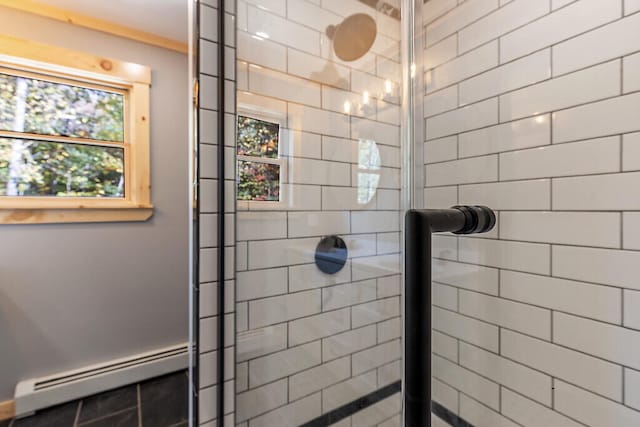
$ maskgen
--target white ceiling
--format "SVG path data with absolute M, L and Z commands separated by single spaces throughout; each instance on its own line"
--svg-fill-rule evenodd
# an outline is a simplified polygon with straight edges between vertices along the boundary
M 188 0 L 53 0 L 38 0 L 39 2 L 94 17 L 121 25 L 150 33 L 186 43 L 188 39 L 188 13 Z

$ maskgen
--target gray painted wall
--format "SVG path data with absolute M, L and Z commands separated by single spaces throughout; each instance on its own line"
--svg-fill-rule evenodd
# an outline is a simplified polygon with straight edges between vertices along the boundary
M 22 13 L 0 8 L 1 33 L 143 64 L 152 67 L 151 125 L 152 200 L 156 208 L 154 217 L 146 223 L 0 226 L 0 401 L 12 398 L 15 384 L 20 380 L 83 366 L 165 346 L 187 341 L 188 315 L 188 135 L 187 59 L 185 55 Z

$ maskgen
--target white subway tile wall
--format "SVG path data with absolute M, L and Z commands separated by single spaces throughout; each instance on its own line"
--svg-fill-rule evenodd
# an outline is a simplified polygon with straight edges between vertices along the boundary
M 236 286 L 235 267 L 236 263 L 235 186 L 235 91 L 236 79 L 235 64 L 236 60 L 235 33 L 236 11 L 235 2 L 227 1 L 224 13 L 227 32 L 225 50 L 226 72 L 225 127 L 226 141 L 218 141 L 217 125 L 218 109 L 218 18 L 220 12 L 218 2 L 200 2 L 199 78 L 201 87 L 199 108 L 200 180 L 199 267 L 199 317 L 200 332 L 199 343 L 199 424 L 205 426 L 215 425 L 217 418 L 217 396 L 220 385 L 217 369 L 218 350 L 217 343 L 217 328 L 219 315 L 217 307 L 219 282 L 217 260 L 218 246 L 217 220 L 223 207 L 218 205 L 218 181 L 224 178 L 226 195 L 224 203 L 225 221 L 225 292 L 224 315 L 225 326 L 224 371 L 224 426 L 235 426 L 236 348 L 236 328 L 246 328 L 241 324 L 236 325 Z M 218 144 L 225 144 L 225 176 L 221 177 L 218 172 Z M 251 290 L 241 285 L 240 298 L 247 299 L 251 292 L 274 294 L 279 292 L 277 288 Z M 272 215 L 271 222 L 277 224 L 278 218 Z M 238 309 L 246 311 L 246 307 L 238 306 Z M 243 388 L 241 378 L 239 389 Z M 249 278 L 245 277 L 243 283 Z
M 433 288 L 433 397 L 437 402 L 476 426 L 640 426 L 640 308 L 640 99 L 640 2 L 636 0 L 555 0 L 549 1 L 429 0 L 424 3 L 421 17 L 424 48 L 418 70 L 424 74 L 424 141 L 416 141 L 424 147 L 425 208 L 443 208 L 458 204 L 485 204 L 498 212 L 496 231 L 485 237 L 438 236 L 434 239 Z
M 237 216 L 237 406 L 236 420 L 244 426 L 297 426 L 400 379 L 400 167 L 400 22 L 358 0 L 238 0 L 238 68 L 244 75 L 238 91 L 238 113 L 279 122 L 282 128 L 280 155 L 286 160 L 280 203 L 239 202 Z M 336 25 L 353 13 L 365 13 L 376 19 L 377 35 L 372 49 L 357 61 L 345 62 L 337 58 L 325 31 L 329 25 Z M 314 263 L 314 252 L 321 236 L 339 234 L 346 242 L 350 256 L 342 270 L 333 276 L 322 273 Z M 342 421 L 350 426 L 399 426 L 400 397 L 398 393 Z

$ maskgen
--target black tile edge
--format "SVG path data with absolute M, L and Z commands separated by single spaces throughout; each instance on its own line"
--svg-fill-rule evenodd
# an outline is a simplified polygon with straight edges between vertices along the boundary
M 324 414 L 308 422 L 301 425 L 301 427 L 322 427 L 331 425 L 360 411 L 400 391 L 401 389 L 401 382 L 397 381 L 344 405 Z
M 431 412 L 439 418 L 448 424 L 454 427 L 474 427 L 473 425 L 449 410 L 437 402 L 432 400 L 431 405 Z

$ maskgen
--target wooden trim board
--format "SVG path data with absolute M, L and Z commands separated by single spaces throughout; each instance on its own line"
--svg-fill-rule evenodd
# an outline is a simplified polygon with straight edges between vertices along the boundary
M 183 53 L 188 53 L 188 44 L 182 42 L 117 24 L 97 18 L 44 4 L 31 0 L 0 0 L 0 6 L 4 6 L 10 8 L 56 20 L 98 31 L 138 41 L 147 44 Z
M 10 400 L 6 401 L 0 402 L 0 420 L 4 420 L 13 418 L 15 415 L 15 404 L 14 400 Z

